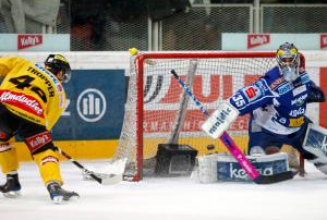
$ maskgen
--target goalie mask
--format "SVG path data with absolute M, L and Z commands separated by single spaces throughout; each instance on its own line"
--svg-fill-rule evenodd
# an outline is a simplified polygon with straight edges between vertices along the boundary
M 298 77 L 300 73 L 299 72 L 300 58 L 298 50 L 294 45 L 287 42 L 283 44 L 282 44 L 277 51 L 277 53 L 276 57 L 279 67 L 284 79 L 289 82 L 291 82 L 298 78 Z
M 70 65 L 67 59 L 63 56 L 59 54 L 50 54 L 44 63 L 47 70 L 48 70 L 55 75 L 61 83 L 68 83 L 71 77 L 71 70 Z

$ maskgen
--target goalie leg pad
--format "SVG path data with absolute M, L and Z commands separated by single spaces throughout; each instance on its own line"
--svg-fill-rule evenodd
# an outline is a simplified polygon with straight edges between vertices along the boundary
M 259 172 L 261 174 L 267 176 L 289 171 L 288 156 L 286 153 L 279 153 L 270 155 L 250 156 L 246 156 L 252 163 Z M 217 174 L 218 172 L 218 180 L 224 181 L 243 182 L 251 182 L 252 180 L 242 168 L 238 162 L 234 158 L 229 155 L 222 155 L 218 157 L 217 165 L 218 169 Z
M 235 158 L 230 155 L 226 154 L 216 154 L 198 158 L 198 168 L 197 175 L 200 183 L 209 183 L 219 181 L 242 182 L 252 182 L 252 180 L 242 168 Z M 285 153 L 279 153 L 270 155 L 251 156 L 247 156 L 247 157 L 262 175 L 271 175 L 284 172 L 289 171 L 288 159 L 288 155 Z
M 303 144 L 303 149 L 309 152 L 315 156 L 315 159 L 309 161 L 316 163 L 327 163 L 327 129 L 321 127 L 316 125 L 310 124 L 308 127 L 305 138 Z
M 59 157 L 58 153 L 52 150 L 49 149 L 43 152 L 33 155 L 34 162 L 35 161 L 39 168 L 40 174 L 42 178 L 45 185 L 46 185 L 50 182 L 58 182 L 62 186 L 63 182 L 60 172 L 59 161 Z
M 218 181 L 217 176 L 217 155 L 219 154 L 213 154 L 209 155 L 203 156 L 197 158 L 197 166 L 195 170 L 193 171 L 192 176 L 192 177 L 201 183 L 213 183 Z
M 327 174 L 327 129 L 321 127 L 316 125 L 310 124 L 308 127 L 303 145 L 304 150 L 308 151 L 309 152 L 315 156 L 315 158 L 311 160 L 308 161 L 313 162 L 317 169 L 326 174 Z
M 322 172 L 327 175 L 327 163 L 314 163 L 315 167 Z

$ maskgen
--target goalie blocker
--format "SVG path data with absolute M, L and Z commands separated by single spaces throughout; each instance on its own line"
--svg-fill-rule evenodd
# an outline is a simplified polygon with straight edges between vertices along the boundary
M 206 133 L 214 139 L 216 139 L 222 135 L 229 127 L 232 122 L 235 121 L 239 114 L 239 111 L 226 101 L 223 101 L 219 106 L 217 110 L 203 123 L 202 128 Z

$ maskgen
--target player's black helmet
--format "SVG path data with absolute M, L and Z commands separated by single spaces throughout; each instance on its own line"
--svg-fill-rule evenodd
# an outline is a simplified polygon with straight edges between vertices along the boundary
M 277 51 L 276 58 L 277 61 L 284 78 L 287 81 L 292 81 L 296 79 L 299 75 L 300 56 L 298 50 L 293 44 L 287 42 L 283 44 L 282 44 Z
M 68 83 L 71 77 L 71 69 L 70 65 L 68 61 L 63 55 L 59 54 L 50 54 L 47 59 L 46 59 L 44 64 L 45 64 L 46 69 L 53 73 L 55 75 L 56 75 L 60 82 L 61 81 L 63 83 Z

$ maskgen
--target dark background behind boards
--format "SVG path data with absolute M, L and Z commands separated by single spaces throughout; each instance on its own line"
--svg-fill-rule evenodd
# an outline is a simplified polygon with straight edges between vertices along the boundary
M 91 19 L 99 19 L 109 13 L 109 14 L 115 21 L 120 22 L 132 22 L 136 20 L 140 17 L 145 15 L 149 15 L 152 20 L 160 20 L 174 15 L 174 14 L 186 12 L 191 9 L 191 5 L 189 0 L 118 0 L 99 0 L 95 1 L 90 5 L 88 0 L 71 1 L 71 6 L 72 24 L 81 23 L 85 22 Z

